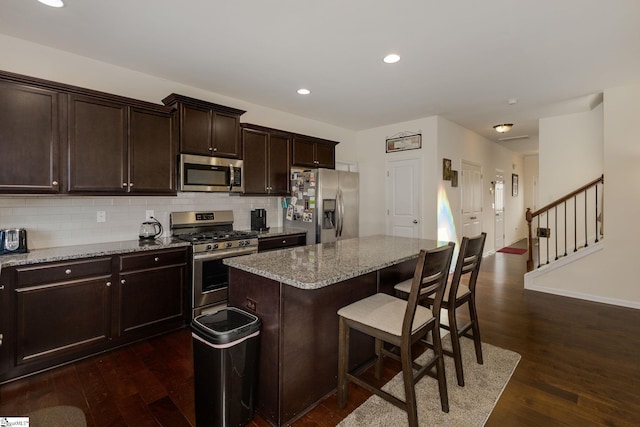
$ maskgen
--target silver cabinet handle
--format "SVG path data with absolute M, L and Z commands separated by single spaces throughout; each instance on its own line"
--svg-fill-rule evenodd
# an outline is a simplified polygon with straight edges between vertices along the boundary
M 123 183 L 122 185 L 123 187 L 127 187 L 129 185 L 127 183 Z
M 57 186 L 58 185 L 58 181 L 55 181 L 55 179 L 52 183 L 53 186 Z
M 286 244 L 287 242 L 288 241 L 284 240 L 283 239 L 282 244 Z
M 209 151 L 213 151 L 213 148 L 211 147 L 208 148 Z
M 111 286 L 111 282 L 106 282 L 106 286 L 109 287 Z
M 155 257 L 154 260 L 156 262 L 160 261 L 159 260 L 159 257 Z
M 66 269 L 65 272 L 65 274 L 69 275 L 69 273 L 70 275 L 72 271 L 71 270 L 71 269 Z
M 126 281 L 127 280 L 123 279 L 120 281 L 123 286 L 126 282 Z
M 129 187 L 133 187 L 134 184 L 133 183 L 129 183 Z
M 0 291 L 5 289 L 5 286 L 4 285 L 0 285 Z
M 413 222 L 415 224 L 419 223 L 418 222 L 418 221 L 414 219 Z

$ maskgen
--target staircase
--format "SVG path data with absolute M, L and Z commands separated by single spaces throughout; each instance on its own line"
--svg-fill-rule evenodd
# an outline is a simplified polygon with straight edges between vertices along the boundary
M 584 255 L 592 251 L 587 248 L 595 249 L 604 237 L 603 221 L 604 175 L 598 178 L 536 211 L 532 211 L 529 207 L 526 212 L 526 219 L 528 227 L 528 251 L 527 272 L 555 263 L 564 264 L 569 257 L 580 252 Z M 534 236 L 537 241 L 534 263 Z

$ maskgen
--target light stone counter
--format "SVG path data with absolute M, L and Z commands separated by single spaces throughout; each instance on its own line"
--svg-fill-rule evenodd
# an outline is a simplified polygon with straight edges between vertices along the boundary
M 13 266 L 65 260 L 109 255 L 163 249 L 190 246 L 190 243 L 169 238 L 160 238 L 150 242 L 141 242 L 137 240 L 69 246 L 40 249 L 36 249 L 24 254 L 8 255 L 0 256 L 0 268 Z
M 417 258 L 421 249 L 432 249 L 446 243 L 433 240 L 377 235 L 366 237 L 343 240 L 336 242 L 305 246 L 224 259 L 224 263 L 232 267 L 302 289 L 317 289 L 409 260 Z

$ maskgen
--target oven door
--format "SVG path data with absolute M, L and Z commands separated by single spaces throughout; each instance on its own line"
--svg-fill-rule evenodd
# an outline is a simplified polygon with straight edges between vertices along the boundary
M 257 252 L 257 247 L 251 248 L 238 248 L 231 250 L 226 250 L 222 253 L 193 254 L 193 262 L 192 307 L 193 313 L 201 312 L 203 308 L 222 304 L 226 303 L 229 276 L 228 271 L 229 267 L 223 264 L 223 260 L 230 257 L 249 254 Z

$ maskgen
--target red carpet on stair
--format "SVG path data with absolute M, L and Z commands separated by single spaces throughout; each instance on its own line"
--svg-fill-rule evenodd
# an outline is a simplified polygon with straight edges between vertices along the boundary
M 502 253 L 515 254 L 521 255 L 527 252 L 527 249 L 516 248 L 512 247 L 505 247 L 497 251 L 498 252 Z

